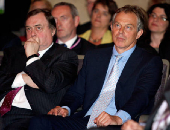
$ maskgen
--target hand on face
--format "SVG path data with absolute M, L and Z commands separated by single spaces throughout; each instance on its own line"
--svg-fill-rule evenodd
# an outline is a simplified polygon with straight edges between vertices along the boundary
M 37 54 L 39 50 L 40 45 L 40 41 L 38 37 L 35 36 L 30 38 L 25 42 L 24 46 L 25 50 L 26 57 L 27 56 L 28 57 L 34 54 Z
M 61 106 L 56 106 L 55 108 L 50 110 L 48 113 L 50 115 L 60 116 L 64 117 L 68 116 L 69 113 L 67 109 L 63 108 L 59 107 Z
M 96 119 L 95 117 L 94 123 L 99 127 L 101 127 L 111 125 L 121 125 L 122 123 L 122 119 L 120 117 L 116 116 L 112 116 L 107 113 L 103 111 Z

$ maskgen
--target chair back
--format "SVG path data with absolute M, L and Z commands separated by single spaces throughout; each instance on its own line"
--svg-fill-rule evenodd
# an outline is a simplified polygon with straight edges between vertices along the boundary
M 162 59 L 163 63 L 162 77 L 161 84 L 159 87 L 155 96 L 155 100 L 154 105 L 156 105 L 159 101 L 164 91 L 165 87 L 169 74 L 169 61 L 165 59 Z
M 78 73 L 82 67 L 84 58 L 84 55 L 78 55 Z

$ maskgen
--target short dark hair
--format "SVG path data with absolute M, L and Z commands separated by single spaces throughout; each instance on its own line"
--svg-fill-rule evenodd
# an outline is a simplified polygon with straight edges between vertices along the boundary
M 57 7 L 60 6 L 68 6 L 70 8 L 73 19 L 74 18 L 77 16 L 79 16 L 77 8 L 72 4 L 67 2 L 60 2 L 56 4 L 55 4 L 52 10 Z
M 108 7 L 108 11 L 111 16 L 112 19 L 113 14 L 115 13 L 118 8 L 118 7 L 115 1 L 111 0 L 96 0 L 92 9 L 92 12 L 98 4 L 100 4 L 104 6 Z M 111 19 L 109 20 L 111 21 Z
M 43 13 L 45 17 L 48 22 L 49 26 L 49 28 L 53 30 L 54 29 L 55 30 L 56 29 L 56 25 L 54 17 L 51 15 L 51 11 L 50 10 L 42 9 L 37 9 L 30 11 L 27 15 L 27 16 L 26 20 L 32 16 L 34 16 L 40 13 Z
M 145 30 L 145 28 L 147 28 L 148 19 L 146 11 L 142 8 L 138 6 L 134 5 L 126 5 L 123 7 L 118 9 L 114 15 L 112 21 L 113 22 L 114 22 L 116 15 L 121 12 L 128 13 L 134 13 L 137 17 L 138 21 L 137 22 L 137 31 L 138 31 L 142 30 L 140 29 Z

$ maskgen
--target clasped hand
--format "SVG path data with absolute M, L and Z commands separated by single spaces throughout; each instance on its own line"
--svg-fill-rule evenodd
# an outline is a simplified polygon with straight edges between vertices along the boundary
M 68 116 L 69 113 L 68 110 L 59 106 L 54 107 L 56 108 L 50 110 L 48 113 L 50 115 L 60 116 L 64 117 Z
M 39 50 L 40 44 L 39 43 L 40 41 L 38 37 L 34 36 L 35 37 L 32 37 L 26 41 L 24 45 L 25 51 L 26 56 L 28 57 L 34 54 L 37 54 Z
M 102 127 L 110 125 L 121 125 L 122 123 L 122 119 L 120 117 L 116 116 L 109 115 L 109 114 L 104 111 L 96 118 L 95 118 L 94 122 L 98 127 Z

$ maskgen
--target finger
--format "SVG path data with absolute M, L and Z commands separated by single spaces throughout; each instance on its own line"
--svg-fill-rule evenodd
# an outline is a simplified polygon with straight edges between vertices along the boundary
M 39 43 L 40 40 L 39 39 L 37 36 L 33 36 L 32 39 L 37 43 Z
M 52 115 L 52 109 L 47 113 L 50 115 Z

